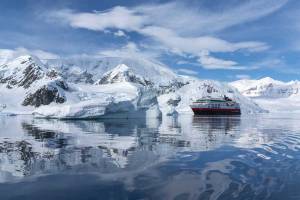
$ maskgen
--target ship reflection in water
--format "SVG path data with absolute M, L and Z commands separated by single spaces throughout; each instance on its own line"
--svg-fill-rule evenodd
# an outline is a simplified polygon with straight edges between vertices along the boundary
M 21 117 L 0 117 L 0 188 L 1 200 L 10 199 L 157 199 L 300 199 L 300 153 L 300 118 L 290 116 L 286 118 L 267 115 L 246 117 L 234 116 L 216 116 L 204 117 L 183 116 L 176 118 L 165 118 L 161 121 L 154 119 L 127 120 L 77 121 L 65 121 L 36 119 Z

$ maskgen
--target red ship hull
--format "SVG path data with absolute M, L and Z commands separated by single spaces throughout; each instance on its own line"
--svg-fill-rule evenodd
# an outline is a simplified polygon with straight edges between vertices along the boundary
M 192 108 L 192 109 L 194 113 L 194 114 L 199 115 L 240 115 L 241 113 L 240 109 L 221 109 L 217 108 L 219 109 L 207 108 Z

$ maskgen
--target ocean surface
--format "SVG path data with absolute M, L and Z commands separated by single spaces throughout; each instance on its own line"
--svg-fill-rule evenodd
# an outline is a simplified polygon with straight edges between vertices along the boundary
M 171 199 L 199 199 L 204 200 L 261 199 L 296 200 L 300 199 L 300 115 L 275 115 L 267 114 L 237 117 L 228 116 L 216 117 L 205 117 L 181 116 L 176 118 L 152 119 L 112 119 L 92 121 L 68 121 L 37 119 L 18 116 L 13 117 L 4 116 L 0 117 L 0 200 L 45 200 L 144 199 L 166 200 Z

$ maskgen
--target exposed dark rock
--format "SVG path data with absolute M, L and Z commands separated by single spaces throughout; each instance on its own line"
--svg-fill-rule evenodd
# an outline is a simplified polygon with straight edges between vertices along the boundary
M 46 75 L 48 75 L 46 76 L 52 79 L 57 78 L 59 75 L 57 71 L 53 69 L 51 70 L 49 70 Z
M 53 102 L 59 103 L 63 103 L 67 100 L 63 94 L 63 90 L 68 90 L 68 86 L 64 80 L 60 77 L 58 72 L 54 69 L 48 70 L 41 65 L 43 64 L 31 57 L 24 57 L 18 58 L 17 62 L 1 66 L 0 71 L 0 83 L 5 84 L 8 89 L 13 89 L 17 87 L 21 87 L 26 89 L 26 96 L 21 105 L 28 106 L 33 106 L 38 107 L 42 105 L 47 105 Z M 38 84 L 32 84 L 36 82 Z
M 69 89 L 68 85 L 65 81 L 61 80 L 56 80 L 55 83 L 56 85 L 65 90 L 68 90 Z
M 180 95 L 178 98 L 174 99 L 169 99 L 167 102 L 168 105 L 171 105 L 177 107 L 175 106 L 179 106 L 178 105 L 181 100 Z
M 96 84 L 108 84 L 122 82 L 130 82 L 139 84 L 145 86 L 152 86 L 155 84 L 143 77 L 136 75 L 128 66 L 121 64 L 123 65 L 119 65 L 115 68 L 109 72 L 104 75 Z
M 184 86 L 189 84 L 189 82 L 183 82 L 175 80 L 174 80 L 168 85 L 163 86 L 161 85 L 159 86 L 159 90 L 158 92 L 161 96 L 161 94 L 165 94 L 169 93 L 174 92 Z
M 58 88 L 50 86 L 43 86 L 43 87 L 39 89 L 35 92 L 26 96 L 22 104 L 24 106 L 31 106 L 38 107 L 42 105 L 48 105 L 53 102 L 58 103 L 64 103 L 66 100 L 65 96 L 61 95 L 59 92 Z
M 201 89 L 206 89 L 206 92 L 210 94 L 212 93 L 216 93 L 219 92 L 218 89 L 214 88 L 212 85 L 204 83 L 201 87 L 203 88 Z
M 30 87 L 33 82 L 42 78 L 43 76 L 43 72 L 40 67 L 33 63 L 32 63 L 24 69 L 23 74 L 24 75 L 20 78 L 16 76 L 12 75 L 7 77 L 0 77 L 0 83 L 5 84 L 3 83 L 7 83 L 7 85 L 6 87 L 10 89 L 14 87 L 14 86 L 23 87 L 26 89 Z
M 129 71 L 124 71 L 126 72 L 121 72 L 113 76 L 112 75 L 111 73 L 110 73 L 106 75 L 102 78 L 99 80 L 97 84 L 107 84 L 120 82 L 125 81 L 139 84 L 145 86 L 153 86 L 154 84 L 150 81 L 144 78 L 136 76 L 136 75 Z
M 24 70 L 23 75 L 24 73 L 24 78 L 22 79 L 18 85 L 19 86 L 23 86 L 24 88 L 28 88 L 33 82 L 41 78 L 43 74 L 40 68 L 34 64 L 31 64 Z

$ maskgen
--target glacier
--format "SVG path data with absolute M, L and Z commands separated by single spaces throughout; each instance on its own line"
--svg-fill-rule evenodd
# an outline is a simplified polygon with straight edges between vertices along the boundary
M 210 80 L 203 80 L 193 77 L 179 75 L 163 64 L 155 61 L 138 58 L 110 57 L 76 57 L 47 60 L 43 60 L 31 55 L 25 55 L 11 60 L 0 66 L 0 113 L 9 115 L 22 114 L 33 115 L 38 118 L 82 119 L 115 118 L 135 118 L 144 117 L 159 118 L 166 115 L 193 114 L 189 106 L 191 102 L 197 98 L 206 97 L 222 97 L 225 95 L 239 102 L 243 113 L 257 113 L 265 111 L 249 98 L 243 95 L 236 89 L 228 84 Z

